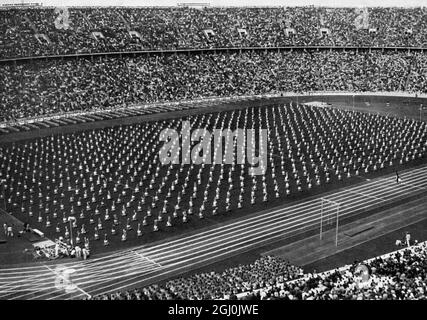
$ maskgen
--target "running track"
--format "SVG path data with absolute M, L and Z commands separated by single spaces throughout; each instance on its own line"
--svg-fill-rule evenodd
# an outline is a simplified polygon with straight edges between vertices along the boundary
M 146 284 L 158 277 L 183 272 L 209 262 L 214 262 L 305 230 L 319 227 L 321 210 L 321 196 L 279 209 L 268 211 L 195 234 L 153 245 L 143 246 L 112 253 L 105 256 L 84 261 L 64 263 L 60 266 L 55 264 L 47 264 L 16 268 L 0 268 L 0 299 L 79 299 L 91 295 L 111 292 L 142 283 Z M 427 165 L 401 172 L 402 184 L 397 184 L 394 175 L 379 178 L 337 191 L 323 197 L 340 203 L 340 217 L 353 215 L 380 205 L 394 202 L 427 191 Z M 61 269 L 75 269 L 72 281 L 77 287 L 71 294 L 55 284 L 62 276 Z M 322 217 L 333 220 L 336 216 L 336 207 L 326 205 Z

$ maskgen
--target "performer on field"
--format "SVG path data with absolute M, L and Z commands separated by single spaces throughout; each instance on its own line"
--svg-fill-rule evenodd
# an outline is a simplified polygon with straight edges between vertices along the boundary
M 396 171 L 396 183 L 399 184 L 400 184 L 401 180 L 401 179 L 397 170 Z

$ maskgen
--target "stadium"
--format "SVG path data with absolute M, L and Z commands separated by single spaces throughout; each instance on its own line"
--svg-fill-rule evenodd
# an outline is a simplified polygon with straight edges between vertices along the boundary
M 0 2 L 0 259 L 0 300 L 17 300 L 421 300 L 427 297 L 427 209 L 427 14 L 427 7 L 218 6 L 207 3 L 180 3 L 168 6 L 52 6 L 47 4 Z

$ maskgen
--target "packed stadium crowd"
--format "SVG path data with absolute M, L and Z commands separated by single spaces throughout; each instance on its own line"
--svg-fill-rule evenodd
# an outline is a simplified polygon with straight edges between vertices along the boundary
M 129 300 L 188 299 L 192 300 L 205 299 L 284 300 L 343 300 L 347 299 L 356 300 L 413 300 L 426 299 L 427 285 L 427 243 L 422 243 L 363 262 L 369 273 L 369 277 L 363 278 L 361 274 L 357 269 L 359 262 L 337 269 L 321 273 L 304 273 L 302 269 L 292 265 L 279 258 L 272 256 L 263 257 L 251 264 L 228 269 L 221 273 L 214 272 L 198 274 L 169 281 L 165 284 L 102 295 L 92 297 L 93 300 Z
M 309 274 L 298 280 L 279 284 L 250 295 L 247 299 L 261 299 L 270 300 L 279 299 L 302 300 L 334 300 L 338 299 L 363 300 L 423 300 L 427 298 L 427 276 L 426 269 L 427 247 L 426 242 L 394 253 L 376 258 L 366 263 L 371 272 L 369 280 L 365 283 L 361 282 L 359 276 L 354 273 L 355 265 L 343 269 L 325 273 L 315 274 Z
M 325 8 L 309 6 L 307 7 L 285 7 L 259 8 L 239 7 L 219 8 L 215 7 L 199 9 L 178 7 L 170 8 L 120 8 L 108 7 L 66 8 L 6 9 L 0 10 L 0 31 L 2 35 L 0 57 L 10 57 L 67 54 L 91 52 L 201 48 L 236 47 L 307 46 L 427 46 L 427 8 Z
M 239 53 L 225 53 L 156 55 L 118 58 L 104 57 L 81 59 L 34 61 L 30 63 L 5 64 L 0 66 L 0 86 L 2 90 L 0 97 L 0 121 L 9 121 L 17 119 L 63 112 L 124 107 L 132 104 L 183 100 L 206 97 L 216 97 L 288 92 L 303 92 L 328 90 L 337 91 L 390 91 L 427 92 L 427 54 L 420 52 L 403 52 L 309 51 L 280 52 L 246 51 Z
M 281 283 L 303 276 L 303 270 L 278 257 L 270 256 L 265 256 L 248 265 L 242 265 L 224 270 L 223 272 L 215 272 L 196 274 L 189 277 L 183 277 L 168 281 L 163 285 L 153 285 L 145 288 L 92 297 L 93 300 L 161 300 L 168 299 L 191 300 L 222 299 L 237 299 L 236 295 L 244 292 L 261 289 L 274 284 L 278 282 Z

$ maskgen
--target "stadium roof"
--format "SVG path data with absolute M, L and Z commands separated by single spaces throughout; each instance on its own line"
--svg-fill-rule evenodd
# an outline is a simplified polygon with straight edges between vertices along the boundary
M 17 3 L 34 2 L 43 3 L 44 6 L 175 6 L 179 3 L 186 2 L 210 3 L 211 6 L 298 6 L 304 6 L 309 5 L 335 7 L 357 7 L 361 6 L 378 7 L 388 7 L 392 6 L 397 7 L 413 7 L 426 6 L 426 0 L 384 0 L 380 1 L 376 0 L 209 0 L 196 1 L 188 0 L 36 0 L 0 0 L 0 4 L 11 3 Z

